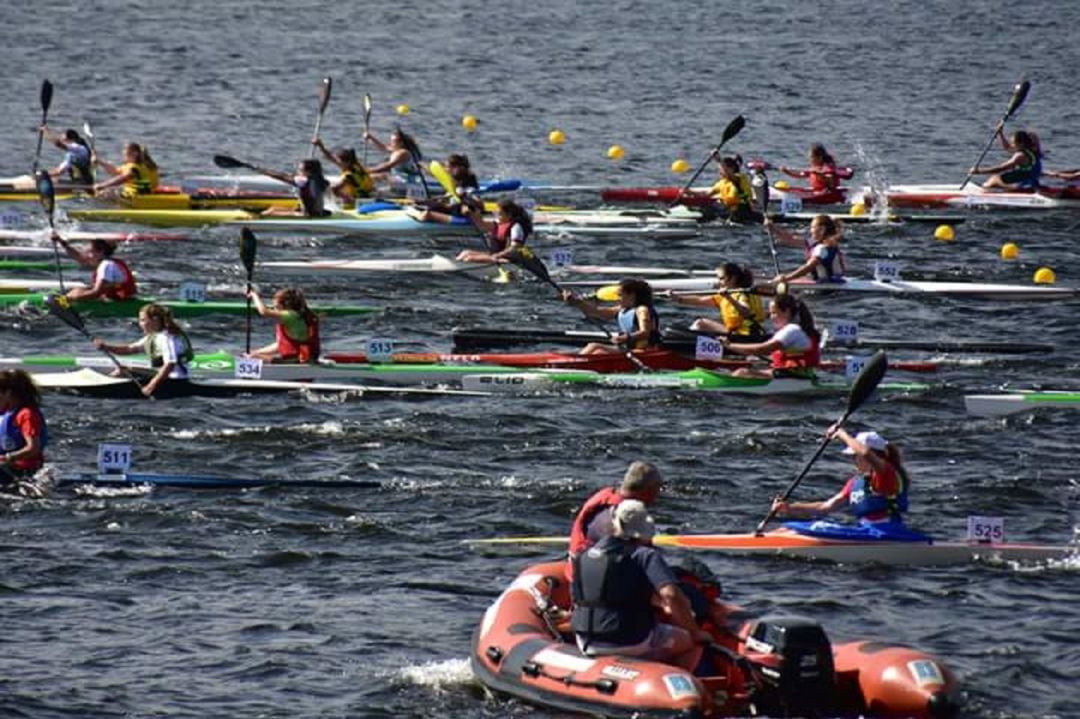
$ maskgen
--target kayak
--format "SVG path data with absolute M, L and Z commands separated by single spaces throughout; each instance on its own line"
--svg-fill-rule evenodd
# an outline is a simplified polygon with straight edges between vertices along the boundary
M 96 240 L 118 243 L 138 241 L 182 241 L 191 239 L 189 235 L 185 235 L 166 233 L 147 233 L 91 232 L 66 230 L 61 234 L 64 239 L 70 242 L 90 242 Z M 51 229 L 44 228 L 33 230 L 6 230 L 0 229 L 0 241 L 34 241 L 49 242 L 51 234 Z M 0 252 L 9 249 L 0 244 Z M 51 248 L 44 248 L 51 254 Z
M 113 488 L 164 487 L 191 489 L 243 489 L 264 487 L 309 488 L 378 488 L 382 486 L 379 482 L 372 480 L 297 479 L 219 477 L 196 475 L 177 475 L 129 472 L 103 474 L 87 473 L 59 476 L 56 482 L 56 486 L 97 486 Z
M 488 328 L 453 328 L 452 333 L 452 343 L 457 351 L 471 351 L 500 347 L 540 344 L 558 344 L 574 346 L 583 346 L 591 342 L 606 342 L 609 338 L 605 333 L 595 330 L 567 330 Z M 824 349 L 903 349 L 931 352 L 980 352 L 1006 354 L 1026 354 L 1049 353 L 1055 351 L 1052 345 L 1033 343 L 991 342 L 941 340 L 892 340 L 872 338 L 859 338 L 856 342 L 842 343 L 832 340 Z M 695 352 L 697 333 L 670 328 L 663 331 L 661 343 L 665 348 L 686 352 Z
M 720 599 L 719 581 L 704 572 L 679 571 L 679 580 L 698 601 L 700 627 L 710 635 L 711 643 L 704 648 L 694 674 L 673 664 L 616 654 L 591 657 L 580 652 L 567 622 L 572 608 L 564 561 L 533 565 L 524 569 L 487 609 L 472 636 L 469 661 L 476 678 L 488 689 L 563 713 L 616 717 L 700 717 L 753 716 L 906 717 L 918 719 L 956 715 L 963 701 L 958 680 L 940 660 L 914 648 L 882 641 L 854 641 L 834 643 L 816 621 L 789 615 L 772 615 L 758 618 Z
M 915 208 L 977 208 L 1000 209 L 1039 209 L 1080 208 L 1080 186 L 1072 185 L 1039 187 L 1038 191 L 1004 191 L 983 189 L 979 184 L 968 183 L 962 189 L 954 185 L 903 185 L 891 186 L 882 191 L 869 187 L 862 188 L 861 192 L 864 196 L 878 200 L 876 204 L 886 204 L 890 207 Z
M 402 258 L 355 260 L 272 261 L 259 263 L 261 268 L 276 270 L 288 270 L 294 272 L 321 273 L 383 272 L 402 273 L 448 273 L 490 271 L 497 267 L 492 264 L 460 262 L 442 255 L 433 255 L 427 258 Z
M 38 292 L 60 292 L 59 281 L 55 278 L 45 280 L 21 278 L 0 278 L 0 296 L 13 294 L 21 295 Z M 76 287 L 81 288 L 85 287 L 84 283 L 70 280 L 64 283 L 67 290 Z
M 760 533 L 655 535 L 653 542 L 656 546 L 739 555 L 747 555 L 833 562 L 845 564 L 875 563 L 885 565 L 924 566 L 940 566 L 984 562 L 1001 562 L 1010 561 L 1031 563 L 1068 560 L 1080 556 L 1080 550 L 1077 546 L 1012 543 L 993 544 L 964 541 L 938 541 L 917 533 L 908 538 L 876 538 L 872 532 L 864 532 L 858 525 L 842 525 L 825 520 L 790 522 L 781 527 Z M 569 543 L 566 536 L 544 537 L 503 537 L 468 541 L 473 545 L 547 545 L 565 547 Z
M 0 259 L 0 271 L 36 271 L 55 272 L 56 268 L 56 263 L 45 260 L 18 260 Z M 69 263 L 62 263 L 60 266 L 63 271 L 68 272 L 72 272 L 79 271 L 79 266 Z M 51 250 L 48 250 L 49 255 L 53 254 Z M 3 254 L 2 248 L 0 248 L 0 254 Z
M 178 187 L 162 186 L 156 191 L 131 198 L 107 197 L 97 197 L 83 189 L 60 185 L 56 189 L 55 200 L 85 199 L 120 207 L 135 209 L 187 209 L 241 208 L 258 210 L 274 207 L 297 207 L 299 203 L 294 193 L 277 191 L 248 191 L 225 189 L 197 189 L 190 193 L 182 192 Z M 32 179 L 27 177 L 30 189 L 19 186 L 0 186 L 0 201 L 25 202 L 38 202 L 39 198 Z M 283 184 L 277 183 L 279 191 Z
M 685 191 L 680 187 L 637 187 L 635 188 L 611 188 L 601 191 L 601 199 L 606 202 L 619 203 L 644 202 L 670 204 L 676 203 L 692 207 L 714 205 L 717 200 L 709 195 L 710 187 L 700 187 Z M 797 198 L 805 205 L 825 205 L 840 204 L 846 201 L 847 188 L 828 191 L 815 191 L 808 188 L 792 187 L 783 190 L 773 187 L 770 191 L 769 201 L 782 203 L 787 197 Z
M 325 393 L 346 393 L 355 397 L 370 398 L 390 397 L 423 398 L 447 396 L 478 397 L 487 393 L 441 389 L 374 387 L 359 384 L 337 383 L 315 383 L 272 380 L 236 379 L 194 379 L 186 381 L 166 380 L 154 392 L 154 399 L 168 399 L 193 397 L 226 398 L 257 394 L 280 394 L 299 391 Z M 85 396 L 113 399 L 144 399 L 140 386 L 129 378 L 110 376 L 89 367 L 68 372 L 32 373 L 35 384 L 42 390 L 60 391 Z
M 831 293 L 852 292 L 914 297 L 927 296 L 944 296 L 956 298 L 1011 301 L 1052 301 L 1080 297 L 1080 289 L 1076 288 L 1041 285 L 1023 285 L 968 282 L 955 282 L 863 279 L 850 277 L 834 282 L 817 282 L 803 278 L 788 282 L 790 290 Z M 648 280 L 654 291 L 665 290 L 692 292 L 707 292 L 716 289 L 716 279 L 709 277 L 662 279 Z M 564 286 L 599 287 L 601 292 L 608 291 L 617 280 L 579 280 L 563 283 Z
M 970 414 L 987 417 L 1002 416 L 1034 410 L 1040 408 L 1053 408 L 1080 409 L 1080 390 L 1047 390 L 1037 391 L 1015 390 L 1006 394 L 982 395 L 968 395 L 964 397 L 966 411 Z
M 954 214 L 929 214 L 925 213 L 915 214 L 871 211 L 864 214 L 855 215 L 848 213 L 793 212 L 783 213 L 769 213 L 770 220 L 779 223 L 808 223 L 818 216 L 823 214 L 836 221 L 848 224 L 863 224 L 886 225 L 914 224 L 953 225 L 966 223 L 966 217 Z
M 849 382 L 819 378 L 766 378 L 738 377 L 701 368 L 676 372 L 663 372 L 632 374 L 624 373 L 606 374 L 588 371 L 573 371 L 555 372 L 540 370 L 531 372 L 497 373 L 475 371 L 462 377 L 462 387 L 467 390 L 517 393 L 582 387 L 633 389 L 670 389 L 682 391 L 699 391 L 768 396 L 843 393 L 850 390 Z M 883 382 L 876 387 L 879 392 L 913 393 L 931 390 L 931 385 L 919 383 Z
M 245 173 L 247 174 L 231 174 L 197 175 L 185 178 L 182 184 L 183 188 L 213 189 L 252 192 L 271 192 L 282 189 L 283 184 L 279 181 L 262 174 Z M 522 187 L 522 180 L 509 178 L 507 179 L 488 179 L 479 183 L 479 192 L 484 193 L 514 192 Z M 419 180 L 411 183 L 401 183 L 401 189 L 411 187 L 422 192 L 422 186 Z M 428 184 L 433 193 L 439 192 L 437 180 L 428 177 Z M 341 176 L 336 174 L 327 174 L 326 179 L 332 183 L 339 181 Z
M 184 318 L 216 314 L 243 315 L 247 313 L 247 302 L 223 300 L 199 302 L 189 302 L 181 300 L 146 298 L 109 301 L 96 300 L 72 302 L 72 307 L 82 315 L 100 317 L 135 317 L 143 305 L 157 303 L 170 309 L 175 317 Z M 31 307 L 44 309 L 47 294 L 33 293 L 0 294 L 0 311 Z M 380 312 L 382 308 L 354 305 L 313 305 L 311 309 L 317 314 L 325 316 L 340 316 L 361 315 Z

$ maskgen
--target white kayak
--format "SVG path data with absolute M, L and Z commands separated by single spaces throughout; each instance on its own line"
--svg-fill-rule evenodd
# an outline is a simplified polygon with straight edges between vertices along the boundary
M 897 185 L 888 187 L 883 191 L 868 187 L 861 188 L 862 195 L 879 199 L 878 204 L 883 201 L 891 207 L 914 208 L 982 208 L 1005 209 L 1039 209 L 1080 208 L 1080 186 L 1073 185 L 1040 188 L 1038 192 L 1015 192 L 983 189 L 979 184 L 970 182 L 961 189 L 958 184 L 944 185 Z
M 1080 409 L 1080 390 L 1044 390 L 1042 391 L 1015 391 L 1005 394 L 983 395 L 966 395 L 964 399 L 967 412 L 973 415 L 987 417 L 1002 416 L 1029 411 L 1039 408 L 1055 408 Z
M 902 296 L 932 295 L 991 300 L 1054 300 L 1071 299 L 1080 296 L 1080 289 L 1042 285 L 1026 285 L 962 282 L 920 281 L 846 278 L 841 281 L 831 282 L 817 282 L 801 279 L 787 283 L 790 290 L 818 292 L 849 292 L 883 294 Z M 659 279 L 648 281 L 654 291 L 663 290 L 694 292 L 707 292 L 717 289 L 716 280 L 710 276 L 687 278 Z M 564 283 L 569 286 L 592 287 L 602 287 L 613 284 L 615 280 L 584 280 Z
M 22 294 L 40 292 L 59 292 L 61 289 L 57 279 L 55 278 L 45 280 L 21 278 L 0 278 L 0 293 L 15 293 Z M 75 288 L 85 288 L 85 284 L 81 282 L 66 280 L 64 285 L 65 290 Z
M 272 261 L 260 263 L 260 267 L 273 270 L 285 270 L 316 273 L 389 272 L 416 273 L 453 273 L 490 270 L 494 267 L 489 264 L 460 262 L 445 256 L 436 254 L 426 258 L 402 258 L 334 260 L 286 261 Z

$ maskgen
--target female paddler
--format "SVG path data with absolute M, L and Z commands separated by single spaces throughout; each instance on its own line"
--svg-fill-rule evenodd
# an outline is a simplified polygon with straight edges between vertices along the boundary
M 753 194 L 750 181 L 741 170 L 742 159 L 738 156 L 730 156 L 719 159 L 720 179 L 713 185 L 709 194 L 719 201 L 726 211 L 726 218 L 731 221 L 739 223 L 760 222 L 763 218 L 753 207 Z
M 852 456 L 857 473 L 847 480 L 840 492 L 826 500 L 813 502 L 788 502 L 778 498 L 774 499 L 773 509 L 777 516 L 796 518 L 820 518 L 839 509 L 846 509 L 862 523 L 902 523 L 903 514 L 908 508 L 908 490 L 910 479 L 898 447 L 888 442 L 876 431 L 864 431 L 853 436 L 837 424 L 827 430 L 826 437 L 840 439 L 845 445 L 844 454 Z
M 511 254 L 524 245 L 532 231 L 532 220 L 527 211 L 512 200 L 505 198 L 499 201 L 495 223 L 489 222 L 483 218 L 482 214 L 466 206 L 462 209 L 483 234 L 488 245 L 488 251 L 474 250 L 463 250 L 456 256 L 457 261 L 464 262 L 495 264 L 507 262 Z
M 276 320 L 275 335 L 275 342 L 252 352 L 251 356 L 272 362 L 311 363 L 318 360 L 320 353 L 319 318 L 308 306 L 302 290 L 298 288 L 283 288 L 274 293 L 272 307 L 267 306 L 257 291 L 251 288 L 247 293 L 259 315 Z
M 769 355 L 770 365 L 769 369 L 740 368 L 731 373 L 738 377 L 775 378 L 785 377 L 812 378 L 816 367 L 820 365 L 820 334 L 815 326 L 813 317 L 806 305 L 791 294 L 779 294 L 772 299 L 769 312 L 775 331 L 767 341 L 746 343 L 723 340 L 724 351 L 742 355 Z
M 47 427 L 40 405 L 40 394 L 30 375 L 24 369 L 0 370 L 0 491 L 14 490 L 20 480 L 31 478 L 45 464 L 44 452 L 47 442 Z
M 152 193 L 158 188 L 160 175 L 158 167 L 145 145 L 129 142 L 123 147 L 124 162 L 117 167 L 94 154 L 93 161 L 110 175 L 110 179 L 97 183 L 93 187 L 94 192 L 98 193 L 120 185 L 119 195 L 122 199 L 133 200 L 138 196 Z
M 163 306 L 151 303 L 143 306 L 139 313 L 138 324 L 143 333 L 143 338 L 129 344 L 110 344 L 98 338 L 94 338 L 94 344 L 99 348 L 116 354 L 127 355 L 143 352 L 148 356 L 152 367 L 156 369 L 155 375 L 142 387 L 142 394 L 149 397 L 166 381 L 185 381 L 189 380 L 188 364 L 194 357 L 191 343 L 183 329 L 177 324 L 170 310 Z
M 422 159 L 414 139 L 400 128 L 396 128 L 391 134 L 387 143 L 383 143 L 372 133 L 366 131 L 363 138 L 377 149 L 389 155 L 384 162 L 369 166 L 368 171 L 376 182 L 383 181 L 393 185 L 410 185 L 419 181 L 421 170 L 417 163 Z
M 814 143 L 809 150 L 809 167 L 805 169 L 795 169 L 780 165 L 779 170 L 788 176 L 808 179 L 811 190 L 816 193 L 826 193 L 836 191 L 839 187 L 839 178 L 837 165 L 832 156 L 822 144 Z
M 716 279 L 722 291 L 710 296 L 690 294 L 669 293 L 670 299 L 678 305 L 714 308 L 720 312 L 720 320 L 697 318 L 690 326 L 690 330 L 713 334 L 741 342 L 759 342 L 767 339 L 769 335 L 764 328 L 766 314 L 761 297 L 753 292 L 754 278 L 750 268 L 729 261 L 716 269 Z
M 64 151 L 64 158 L 58 166 L 49 171 L 50 176 L 55 179 L 67 173 L 67 182 L 72 185 L 88 188 L 94 184 L 93 161 L 91 152 L 88 142 L 75 130 L 69 128 L 62 134 L 51 131 L 46 124 L 40 128 L 47 139 L 58 148 Z
M 330 214 L 325 207 L 325 196 L 330 184 L 323 172 L 322 164 L 316 159 L 304 159 L 298 163 L 295 175 L 265 168 L 258 168 L 261 173 L 290 185 L 295 189 L 300 203 L 300 209 L 277 207 L 270 207 L 262 213 L 267 216 L 289 216 L 300 215 L 306 217 L 322 217 Z
M 788 272 L 778 274 L 772 281 L 773 283 L 788 282 L 810 274 L 816 282 L 842 282 L 845 269 L 843 254 L 840 248 L 842 229 L 839 223 L 827 214 L 818 214 L 811 221 L 808 238 L 804 238 L 766 219 L 765 224 L 767 231 L 782 244 L 804 248 L 806 259 L 802 265 Z
M 68 299 L 77 300 L 122 300 L 135 297 L 137 293 L 137 285 L 132 271 L 124 261 L 114 256 L 115 244 L 98 238 L 92 241 L 87 252 L 80 252 L 58 234 L 54 232 L 51 239 L 61 245 L 67 254 L 81 266 L 92 271 L 90 287 L 74 287 L 67 292 Z
M 372 197 L 375 191 L 373 178 L 357 157 L 355 149 L 342 147 L 330 152 L 321 139 L 316 138 L 311 141 L 320 151 L 327 160 L 337 166 L 341 171 L 340 179 L 329 184 L 331 191 L 344 208 L 350 209 L 356 205 L 358 199 Z
M 660 344 L 660 325 L 659 316 L 653 304 L 652 288 L 645 280 L 634 278 L 624 278 L 619 283 L 619 305 L 614 307 L 600 306 L 594 302 L 581 298 L 568 291 L 563 292 L 563 301 L 579 309 L 587 316 L 603 319 L 616 319 L 618 330 L 611 343 L 589 343 L 581 350 L 581 354 L 621 353 L 626 351 L 654 348 Z
M 465 221 L 471 216 L 476 217 L 483 213 L 484 207 L 479 194 L 479 182 L 471 167 L 467 155 L 456 153 L 448 156 L 446 163 L 446 169 L 453 183 L 454 193 L 443 198 L 433 198 L 426 209 L 418 216 L 421 221 L 432 221 L 447 224 L 459 224 Z
M 1003 132 L 999 127 L 998 136 L 1005 151 L 1013 153 L 1009 159 L 1003 163 L 989 168 L 974 167 L 969 170 L 971 175 L 986 174 L 992 175 L 982 184 L 983 189 L 1026 190 L 1037 188 L 1042 174 L 1042 152 L 1037 136 L 1032 132 L 1020 130 L 1013 133 L 1010 140 L 1006 138 Z

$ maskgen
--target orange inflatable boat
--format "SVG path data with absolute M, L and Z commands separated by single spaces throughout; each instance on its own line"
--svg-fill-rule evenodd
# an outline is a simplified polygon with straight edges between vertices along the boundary
M 871 640 L 833 644 L 816 622 L 788 616 L 747 617 L 740 609 L 719 601 L 719 587 L 714 581 L 685 573 L 679 575 L 702 627 L 715 638 L 712 646 L 704 648 L 695 673 L 672 665 L 621 656 L 587 657 L 578 650 L 568 629 L 569 587 L 564 577 L 565 561 L 528 566 L 488 609 L 473 637 L 471 663 L 475 674 L 486 687 L 533 703 L 569 711 L 613 717 L 702 718 L 725 716 L 851 716 L 935 718 L 955 716 L 961 704 L 957 680 L 939 660 L 919 650 Z

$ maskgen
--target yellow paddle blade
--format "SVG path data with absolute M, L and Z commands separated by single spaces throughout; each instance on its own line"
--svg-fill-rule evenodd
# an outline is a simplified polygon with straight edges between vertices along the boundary
M 617 302 L 620 298 L 620 291 L 618 285 L 609 285 L 598 288 L 594 295 L 598 300 L 608 302 Z
M 429 163 L 429 170 L 432 175 L 450 196 L 460 201 L 460 198 L 457 193 L 456 187 L 448 171 L 440 162 L 434 160 Z

